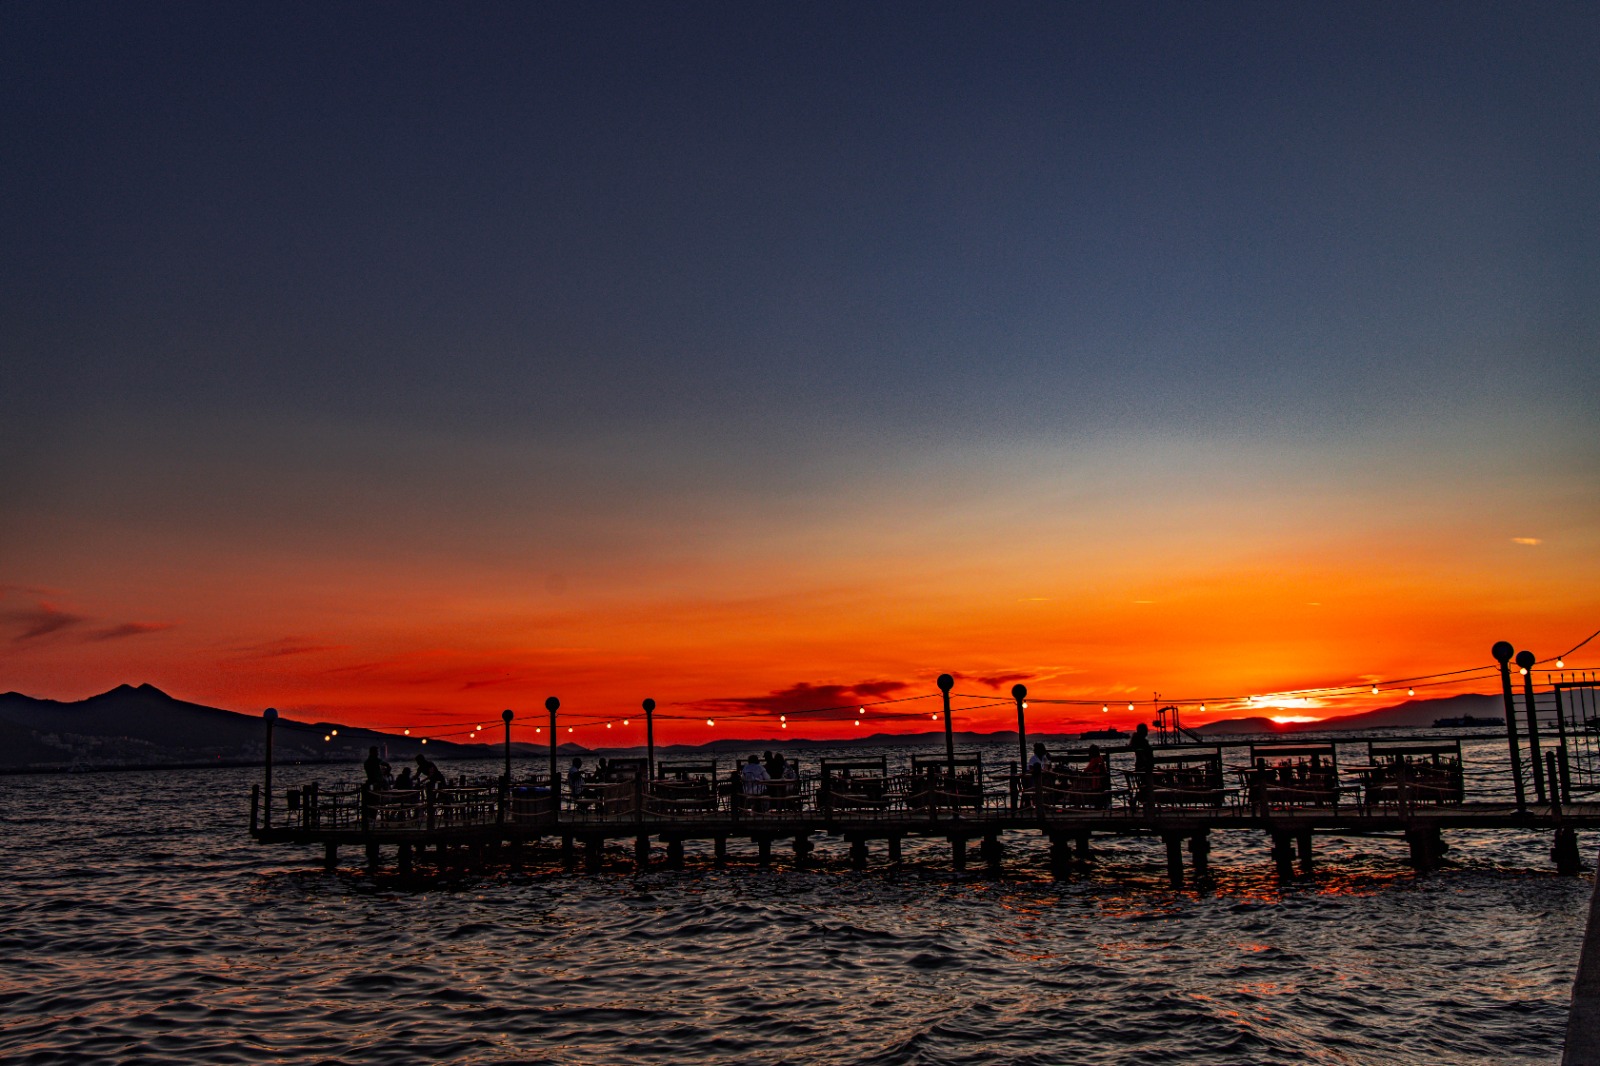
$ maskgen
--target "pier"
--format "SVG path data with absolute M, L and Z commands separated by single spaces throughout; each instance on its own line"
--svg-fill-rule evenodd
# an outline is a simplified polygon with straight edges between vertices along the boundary
M 1496 645 L 1507 709 L 1505 734 L 1386 735 L 1192 742 L 1184 731 L 1163 729 L 1142 760 L 1130 748 L 1057 750 L 1045 769 L 1014 762 L 985 766 L 983 752 L 956 750 L 949 725 L 950 674 L 938 678 L 946 709 L 945 749 L 916 752 L 892 767 L 887 756 L 814 759 L 786 774 L 747 782 L 734 758 L 683 759 L 616 758 L 594 777 L 563 775 L 553 748 L 542 770 L 515 778 L 510 743 L 512 712 L 507 710 L 504 770 L 495 780 L 442 780 L 414 789 L 324 788 L 312 781 L 274 793 L 271 762 L 250 797 L 250 834 L 260 843 L 322 849 L 324 865 L 336 868 L 341 848 L 360 849 L 368 866 L 409 872 L 426 859 L 443 866 L 525 862 L 539 843 L 554 844 L 564 869 L 601 870 L 608 845 L 623 844 L 636 868 L 683 866 L 686 842 L 710 843 L 714 863 L 726 862 L 730 841 L 748 842 L 760 865 L 808 866 L 818 838 L 847 843 L 851 868 L 900 863 L 906 839 L 937 840 L 947 845 L 951 868 L 1002 874 L 1009 843 L 1028 833 L 1045 839 L 1051 873 L 1066 878 L 1093 868 L 1096 837 L 1148 838 L 1159 849 L 1173 887 L 1208 883 L 1213 833 L 1253 833 L 1280 877 L 1290 879 L 1314 872 L 1318 836 L 1399 836 L 1407 842 L 1408 862 L 1421 873 L 1440 866 L 1452 831 L 1489 829 L 1545 835 L 1558 873 L 1580 872 L 1579 831 L 1600 828 L 1600 746 L 1596 745 L 1595 680 L 1561 681 L 1539 695 L 1525 672 L 1521 732 L 1509 673 L 1510 645 Z M 1026 754 L 1025 687 L 1017 685 L 1018 755 Z M 558 699 L 546 701 L 551 737 L 556 735 Z

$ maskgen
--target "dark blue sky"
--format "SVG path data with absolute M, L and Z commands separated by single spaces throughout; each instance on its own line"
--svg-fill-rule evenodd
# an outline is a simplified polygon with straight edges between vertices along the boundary
M 893 433 L 932 418 L 1045 434 L 1136 421 L 1186 433 L 1330 430 L 1428 411 L 1463 419 L 1491 412 L 1516 383 L 1568 381 L 1563 395 L 1595 398 L 1600 210 L 1599 14 L 1581 5 L 380 5 L 8 5 L 3 13 L 4 264 L 0 290 L 10 417 L 50 421 L 82 412 L 224 410 L 278 418 L 313 413 L 452 428 L 492 421 L 538 427 L 719 420 L 743 433 L 876 423 Z

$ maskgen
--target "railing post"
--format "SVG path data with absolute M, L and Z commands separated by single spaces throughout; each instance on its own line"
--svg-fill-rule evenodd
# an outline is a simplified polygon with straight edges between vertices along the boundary
M 259 784 L 252 785 L 250 808 L 250 826 L 251 834 L 255 835 L 258 829 L 259 806 L 260 802 L 261 788 Z
M 1520 744 L 1515 721 L 1515 704 L 1509 669 L 1509 663 L 1515 653 L 1515 649 L 1509 642 L 1501 641 L 1493 645 L 1491 653 L 1499 665 L 1502 683 L 1502 691 L 1516 804 L 1519 813 L 1526 812 L 1526 799 L 1520 759 Z
M 1532 670 L 1537 661 L 1535 654 L 1525 649 L 1516 654 L 1516 663 L 1522 670 L 1528 729 L 1532 760 L 1536 799 L 1542 804 L 1546 800 L 1543 761 L 1541 754 L 1537 722 Z
M 262 712 L 266 723 L 266 738 L 264 768 L 264 790 L 265 796 L 263 825 L 270 828 L 272 817 L 272 808 L 274 740 L 274 728 L 278 713 L 275 708 L 269 707 Z
M 1557 784 L 1556 754 L 1554 751 L 1546 753 L 1547 766 L 1551 781 L 1550 798 L 1551 814 L 1558 819 L 1562 817 L 1562 810 L 1560 790 Z
M 1555 684 L 1553 689 L 1559 740 L 1559 778 L 1562 802 L 1571 803 L 1570 783 L 1569 744 L 1564 722 L 1564 704 L 1561 684 Z

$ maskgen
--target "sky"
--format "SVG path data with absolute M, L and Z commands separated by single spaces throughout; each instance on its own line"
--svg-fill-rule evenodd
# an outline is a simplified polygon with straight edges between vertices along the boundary
M 1341 714 L 1399 698 L 1395 680 L 1484 665 L 1496 639 L 1554 657 L 1600 626 L 1600 10 L 1586 4 L 48 4 L 0 7 L 0 690 L 73 700 L 128 682 L 234 710 L 445 732 L 512 708 L 531 725 L 554 694 L 582 740 L 636 741 L 618 721 L 650 696 L 661 704 L 658 740 L 777 734 L 785 712 L 808 737 L 928 728 L 938 673 L 956 676 L 958 728 L 1004 728 L 1012 683 L 1030 688 L 1030 729 L 1129 723 L 1177 701 L 1189 722 L 1239 713 L 1243 695 L 1340 690 L 1250 704 Z M 1461 674 L 1421 692 L 1495 691 L 1495 682 Z M 1600 666 L 1592 644 L 1568 666 Z

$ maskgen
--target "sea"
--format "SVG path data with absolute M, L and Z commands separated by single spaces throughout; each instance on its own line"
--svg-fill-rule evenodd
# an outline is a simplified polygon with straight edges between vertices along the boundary
M 851 871 L 845 843 L 822 837 L 814 869 L 794 870 L 783 847 L 769 870 L 757 866 L 753 846 L 732 842 L 726 868 L 691 844 L 686 869 L 636 871 L 620 845 L 597 874 L 563 872 L 553 851 L 535 852 L 528 866 L 465 874 L 366 872 L 355 848 L 336 872 L 323 872 L 320 849 L 255 845 L 248 836 L 248 794 L 259 770 L 215 769 L 0 777 L 0 1061 L 10 1064 L 154 1063 L 929 1064 L 1556 1063 L 1593 879 L 1554 874 L 1547 833 L 1452 831 L 1446 868 L 1420 877 L 1409 870 L 1403 839 L 1319 837 L 1315 876 L 1280 884 L 1261 833 L 1213 832 L 1214 887 L 1176 891 L 1167 884 L 1162 846 L 1151 838 L 1096 838 L 1098 860 L 1090 874 L 1055 880 L 1037 834 L 1011 834 L 1001 877 L 952 871 L 946 843 L 907 840 L 903 865 L 891 868 L 878 847 L 866 872 Z M 325 788 L 355 783 L 359 766 L 278 767 L 280 789 L 315 779 Z M 486 763 L 446 765 L 450 773 L 495 773 Z

